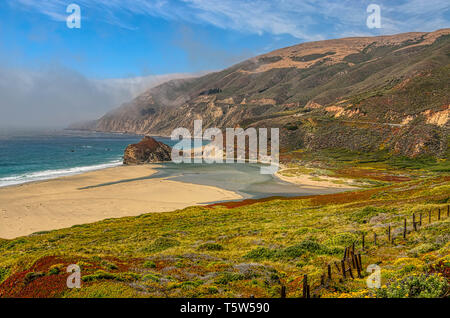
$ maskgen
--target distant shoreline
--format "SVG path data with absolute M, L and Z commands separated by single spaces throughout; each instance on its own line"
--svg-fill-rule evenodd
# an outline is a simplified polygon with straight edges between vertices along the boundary
M 80 175 L 85 173 L 107 169 L 123 165 L 122 161 L 113 161 L 102 164 L 89 166 L 84 166 L 62 169 L 51 170 L 41 171 L 35 172 L 30 174 L 29 178 L 32 178 L 32 174 L 37 175 L 35 180 L 24 180 L 13 183 L 8 185 L 4 185 L 0 184 L 0 189 L 20 186 L 22 185 L 29 184 L 46 181 L 71 176 Z M 11 177 L 11 182 L 15 182 L 14 179 L 19 177 L 13 176 Z M 6 178 L 2 178 L 5 182 L 8 177 Z M 43 174 L 47 172 L 46 176 Z M 40 178 L 39 175 L 43 175 Z

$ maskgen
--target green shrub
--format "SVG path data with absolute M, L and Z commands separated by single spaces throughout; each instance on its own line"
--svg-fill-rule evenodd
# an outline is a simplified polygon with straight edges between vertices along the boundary
M 216 284 L 220 284 L 225 285 L 233 281 L 236 281 L 244 279 L 244 275 L 237 273 L 225 272 L 218 276 L 215 281 Z
M 203 284 L 203 282 L 199 280 L 195 280 L 197 281 L 185 281 L 180 284 L 180 287 L 183 289 L 192 289 L 197 287 Z
M 215 251 L 220 251 L 224 249 L 222 245 L 215 243 L 205 243 L 201 245 L 200 245 L 198 249 L 200 250 Z
M 270 259 L 275 258 L 276 254 L 276 251 L 274 250 L 262 247 L 260 247 L 251 251 L 245 255 L 245 258 L 256 260 Z
M 64 266 L 63 264 L 57 264 L 53 265 L 49 268 L 48 275 L 58 275 L 60 273 Z
M 313 240 L 309 239 L 295 245 L 291 246 L 277 250 L 273 249 L 263 248 L 262 247 L 252 250 L 243 257 L 255 260 L 272 259 L 294 259 L 299 257 L 307 253 L 318 254 L 335 254 L 337 250 L 329 248 Z
M 435 275 L 427 275 L 424 274 L 416 276 L 410 276 L 397 281 L 386 287 L 377 289 L 376 296 L 380 298 L 437 298 L 442 296 L 448 288 L 448 284 L 445 278 Z
M 77 262 L 77 265 L 81 268 L 79 269 L 84 270 L 91 266 L 93 266 L 89 263 L 84 261 L 81 261 Z
M 105 260 L 100 263 L 107 269 L 110 270 L 114 270 L 118 269 L 118 266 L 115 264 L 111 262 Z
M 99 270 L 94 273 L 94 274 L 83 276 L 82 279 L 84 282 L 88 282 L 93 281 L 105 279 L 115 280 L 117 276 L 115 274 L 106 272 L 101 270 Z
M 140 276 L 134 273 L 129 272 L 121 273 L 116 273 L 118 274 L 106 272 L 102 270 L 97 270 L 94 274 L 83 276 L 82 279 L 84 282 L 88 282 L 100 280 L 107 280 L 128 281 L 132 281 L 136 280 L 140 278 Z
M 416 265 L 412 264 L 406 264 L 408 265 L 404 265 L 400 271 L 400 273 L 405 274 L 409 273 L 417 269 Z
M 101 263 L 103 261 L 101 257 L 95 255 L 91 257 L 91 259 L 94 263 L 95 262 Z
M 46 276 L 45 275 L 45 273 L 41 272 L 30 272 L 26 274 L 24 279 L 24 283 L 27 284 L 40 277 Z
M 7 248 L 7 249 L 11 249 L 18 245 L 23 244 L 27 242 L 25 239 L 21 238 L 14 240 L 8 243 Z
M 358 239 L 358 237 L 355 233 L 343 232 L 345 233 L 341 233 L 334 235 L 328 239 L 325 243 L 326 245 L 331 246 L 343 246 L 345 247 L 350 245 Z
M 159 252 L 167 249 L 173 247 L 180 245 L 180 244 L 177 240 L 170 238 L 165 237 L 161 237 L 157 239 L 151 244 L 151 245 L 146 248 L 144 248 L 144 251 L 153 252 Z
M 434 244 L 430 243 L 424 243 L 415 247 L 408 251 L 408 255 L 415 257 L 431 251 L 437 248 Z
M 152 261 L 145 261 L 143 265 L 144 268 L 156 268 L 156 264 Z
M 367 223 L 372 217 L 377 215 L 381 213 L 385 213 L 389 211 L 388 210 L 384 208 L 380 208 L 369 206 L 367 206 L 361 210 L 353 213 L 350 217 L 352 221 L 354 221 L 358 223 Z
M 0 283 L 4 281 L 8 276 L 10 272 L 9 268 L 1 267 L 0 268 Z
M 282 252 L 282 256 L 289 258 L 295 258 L 302 255 L 306 252 L 309 252 L 315 254 L 326 254 L 329 252 L 327 247 L 315 241 L 311 240 L 305 240 L 300 243 L 300 244 L 285 248 Z
M 294 131 L 298 129 L 298 126 L 296 125 L 288 125 L 284 126 L 284 128 L 290 131 Z
M 215 294 L 219 293 L 219 291 L 217 287 L 213 286 L 205 286 L 203 289 L 203 291 L 207 294 Z
M 156 282 L 160 282 L 160 277 L 156 276 L 158 275 L 151 274 L 147 274 L 142 277 L 142 280 L 147 281 L 151 280 L 152 281 Z

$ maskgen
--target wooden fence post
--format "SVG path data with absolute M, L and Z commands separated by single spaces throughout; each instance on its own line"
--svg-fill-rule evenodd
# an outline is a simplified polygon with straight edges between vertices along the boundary
M 362 237 L 362 248 L 364 251 L 365 247 L 365 235 L 363 232 Z
M 282 285 L 281 288 L 281 298 L 286 298 L 286 286 Z
M 440 220 L 441 216 L 441 210 L 439 207 L 438 212 L 438 222 Z
M 336 260 L 334 263 L 334 265 L 335 265 L 338 272 L 341 272 L 341 269 L 339 264 Z
M 352 259 L 352 264 L 353 268 L 356 268 L 355 254 L 352 254 L 351 261 Z
M 374 244 L 376 247 L 377 243 L 377 235 L 378 234 L 374 233 Z
M 352 273 L 352 268 L 350 265 L 348 269 L 350 277 L 353 279 L 354 279 L 353 272 Z
M 388 228 L 388 241 L 390 244 L 391 240 L 391 225 L 389 225 Z
M 310 287 L 308 283 L 306 290 L 306 298 L 310 298 Z
M 346 276 L 345 263 L 343 259 L 341 262 L 342 272 L 343 277 L 345 280 Z
M 308 281 L 306 273 L 303 278 L 303 298 L 307 298 L 307 291 Z
M 362 264 L 361 255 L 362 254 L 358 253 L 358 260 L 360 269 L 362 270 Z
M 331 266 L 332 265 L 328 264 L 328 279 L 331 280 L 332 279 L 332 275 Z
M 360 256 L 360 254 L 359 252 L 356 256 L 355 254 L 356 265 L 358 266 L 356 266 L 358 277 L 358 278 L 362 278 L 361 271 L 362 270 L 361 265 L 359 260 Z
M 404 222 L 404 227 L 403 234 L 403 238 L 406 239 L 407 229 L 407 221 L 405 217 Z

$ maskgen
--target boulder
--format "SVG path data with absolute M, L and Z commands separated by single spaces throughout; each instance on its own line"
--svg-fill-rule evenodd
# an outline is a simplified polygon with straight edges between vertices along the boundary
M 123 163 L 126 165 L 136 165 L 150 163 L 162 162 L 171 160 L 171 154 L 172 148 L 164 143 L 156 141 L 153 137 L 146 136 L 138 143 L 129 145 L 125 150 Z

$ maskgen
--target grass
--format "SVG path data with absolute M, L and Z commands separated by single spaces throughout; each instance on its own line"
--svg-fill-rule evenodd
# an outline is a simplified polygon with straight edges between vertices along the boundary
M 331 149 L 318 150 L 313 152 L 309 151 L 299 150 L 286 153 L 281 156 L 284 161 L 296 162 L 296 164 L 291 164 L 287 170 L 283 171 L 283 175 L 292 176 L 299 174 L 309 174 L 319 176 L 327 176 L 351 179 L 378 186 L 386 185 L 392 182 L 404 182 L 419 177 L 446 174 L 450 171 L 450 162 L 447 157 L 442 159 L 426 156 L 411 158 L 400 156 L 395 156 L 385 150 L 373 152 L 367 151 L 368 152 L 351 151 L 344 149 L 337 148 Z
M 439 295 L 444 280 L 448 284 L 450 266 L 449 219 L 446 214 L 450 190 L 450 176 L 428 176 L 369 189 L 337 194 L 284 199 L 247 201 L 235 207 L 225 204 L 203 207 L 192 207 L 170 213 L 146 214 L 140 216 L 105 220 L 100 222 L 0 241 L 0 297 L 250 297 L 278 297 L 282 283 L 286 286 L 288 297 L 301 297 L 301 282 L 304 274 L 308 274 L 313 294 L 323 297 L 389 297 L 393 295 L 404 296 L 408 293 L 394 294 L 391 290 L 399 283 L 405 291 L 413 285 L 424 290 L 413 295 Z M 358 247 L 362 232 L 370 239 L 377 232 L 378 246 L 373 245 L 369 239 L 362 254 L 363 266 L 378 264 L 382 267 L 382 282 L 387 288 L 386 293 L 368 289 L 365 282 L 367 275 L 360 279 L 339 280 L 335 272 L 333 281 L 326 286 L 319 287 L 320 278 L 329 263 L 340 260 L 345 247 L 355 242 Z M 81 290 L 69 290 L 65 285 L 67 275 L 65 268 L 70 264 L 80 264 L 83 284 Z M 413 213 L 424 215 L 424 224 L 418 232 L 413 231 L 410 222 Z M 386 232 L 389 223 L 397 237 L 394 245 L 387 243 Z M 408 219 L 408 237 L 404 241 L 400 235 L 404 218 Z M 407 277 L 424 275 L 419 282 L 410 283 Z M 428 224 L 427 213 L 431 210 L 433 214 L 432 222 Z M 437 208 L 442 209 L 442 219 L 437 221 Z

